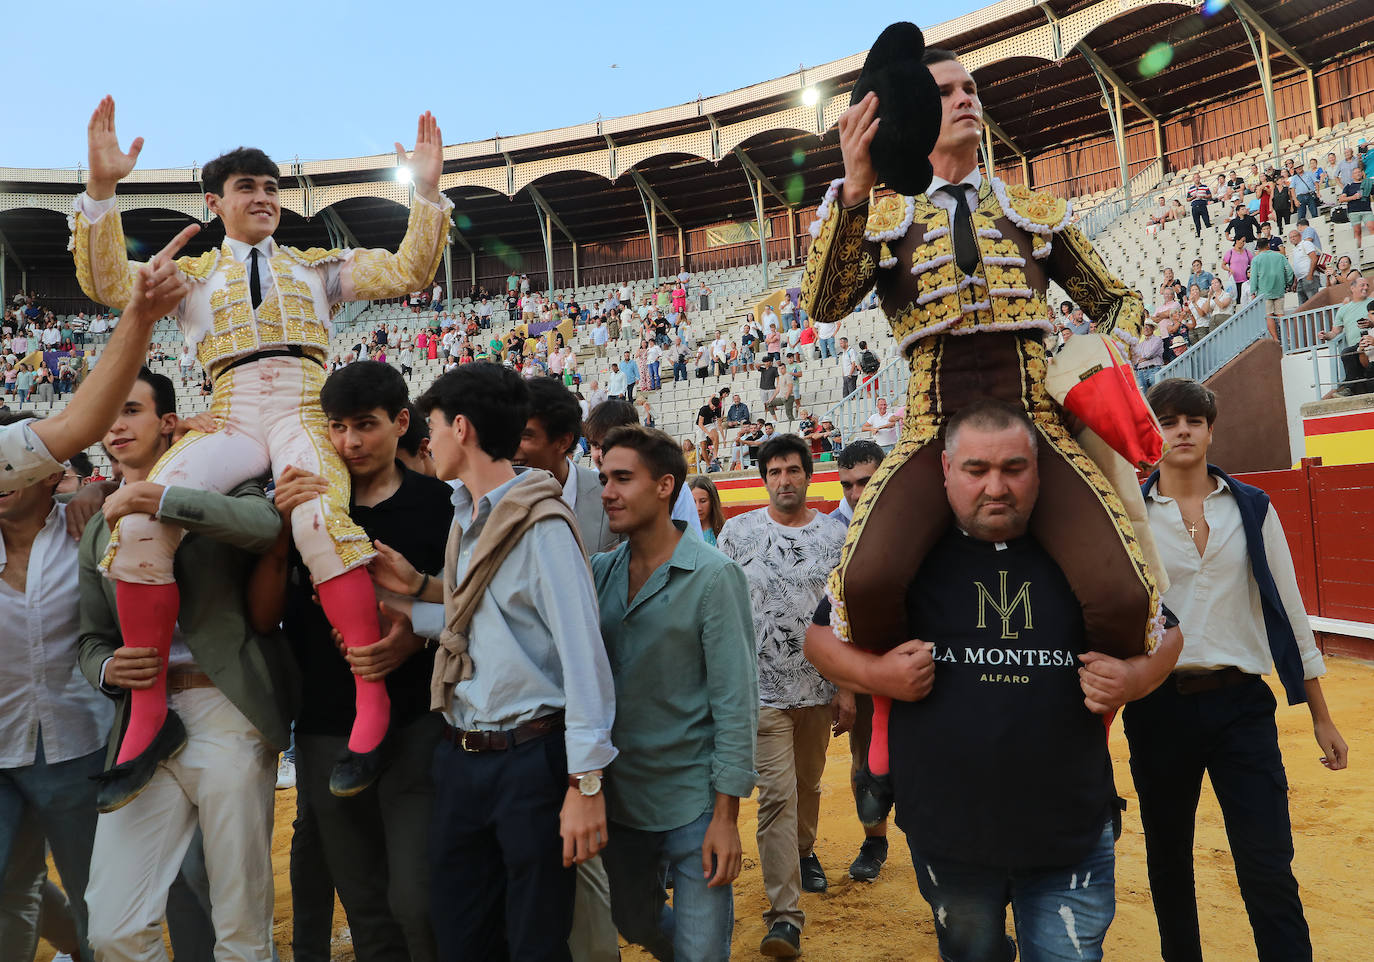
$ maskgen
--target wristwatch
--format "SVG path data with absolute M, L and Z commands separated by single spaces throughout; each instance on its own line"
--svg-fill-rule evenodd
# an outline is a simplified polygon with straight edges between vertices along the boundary
M 587 773 L 580 775 L 569 775 L 568 779 L 570 787 L 578 790 L 583 797 L 595 797 L 600 793 L 602 786 L 602 776 L 596 773 Z

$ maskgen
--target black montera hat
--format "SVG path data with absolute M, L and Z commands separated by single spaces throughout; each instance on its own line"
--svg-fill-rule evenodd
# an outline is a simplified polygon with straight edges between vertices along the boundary
M 941 128 L 943 110 L 940 92 L 928 67 L 921 63 L 925 48 L 922 30 L 909 22 L 898 22 L 886 27 L 869 51 L 851 95 L 851 104 L 857 103 L 871 90 L 878 98 L 878 116 L 881 121 L 870 147 L 873 164 L 880 183 L 904 195 L 921 194 L 929 187 L 933 174 L 929 156 L 934 147 Z

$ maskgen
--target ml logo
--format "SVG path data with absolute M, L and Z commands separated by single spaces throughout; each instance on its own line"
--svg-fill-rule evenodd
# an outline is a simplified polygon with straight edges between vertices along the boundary
M 978 592 L 978 618 L 977 627 L 981 629 L 986 627 L 986 607 L 990 604 L 1001 620 L 1002 640 L 1012 640 L 1019 638 L 1019 632 L 1011 630 L 1010 620 L 1018 608 L 1024 608 L 1024 623 L 1022 628 L 1028 630 L 1033 629 L 1031 604 L 1029 591 L 1030 582 L 1023 583 L 1016 595 L 1008 602 L 1007 571 L 999 571 L 1000 579 L 1000 598 L 995 598 L 982 582 L 975 582 Z

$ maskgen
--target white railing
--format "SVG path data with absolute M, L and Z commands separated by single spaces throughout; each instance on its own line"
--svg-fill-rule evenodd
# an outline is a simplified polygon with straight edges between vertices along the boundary
M 1179 357 L 1163 365 L 1156 376 L 1155 382 L 1167 378 L 1186 378 L 1204 382 L 1251 344 L 1267 336 L 1265 304 L 1263 299 L 1255 298 L 1190 347 Z
M 863 423 L 876 412 L 876 402 L 879 397 L 886 398 L 890 407 L 894 408 L 905 404 L 910 371 L 908 359 L 900 356 L 889 360 L 876 373 L 869 375 L 859 374 L 858 387 L 819 417 L 821 421 L 830 420 L 841 433 L 841 443 L 847 444 L 861 437 Z
M 1082 227 L 1090 239 L 1105 230 L 1124 214 L 1139 206 L 1146 196 L 1157 188 L 1163 178 L 1162 163 L 1157 159 L 1130 178 L 1131 200 L 1129 209 L 1126 204 L 1124 190 L 1119 187 L 1091 209 L 1084 217 Z

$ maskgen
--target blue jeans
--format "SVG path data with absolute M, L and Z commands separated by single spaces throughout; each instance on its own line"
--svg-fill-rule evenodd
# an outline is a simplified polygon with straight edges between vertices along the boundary
M 1142 392 L 1147 391 L 1153 384 L 1160 370 L 1160 366 L 1153 366 L 1144 368 L 1136 368 L 1135 373 L 1137 382 Z
M 688 380 L 688 372 L 685 360 L 674 362 L 673 369 L 673 376 L 675 382 Z
M 661 380 L 660 361 L 656 361 L 648 364 L 650 384 L 650 390 L 657 390 L 661 388 Z
M 1012 962 L 1018 947 L 1005 934 L 1005 910 L 1011 902 L 1021 962 L 1057 962 L 1061 960 L 1102 960 L 1102 944 L 1115 912 L 1114 879 L 1114 827 L 1108 820 L 1094 849 L 1076 865 L 1047 869 L 1007 869 L 942 860 L 926 861 L 913 849 L 912 853 L 919 889 L 934 912 L 940 955 L 944 962 Z
M 87 939 L 88 916 L 84 895 L 87 885 L 97 817 L 95 805 L 96 784 L 91 778 L 103 769 L 105 747 L 76 759 L 50 764 L 45 761 L 40 737 L 33 765 L 0 770 L 0 867 L 8 865 L 12 852 L 33 839 L 16 838 L 20 825 L 37 826 L 46 838 L 75 919 L 83 958 L 93 958 Z M 21 818 L 26 809 L 36 817 Z
M 836 349 L 836 341 L 834 337 L 818 339 L 818 345 L 821 359 L 832 357 L 838 357 Z
M 1318 215 L 1318 199 L 1316 193 L 1302 193 L 1297 195 L 1298 203 L 1298 208 L 1297 216 L 1300 220 L 1305 217 L 1316 218 Z M 1310 215 L 1307 213 L 1310 209 Z
M 708 887 L 702 868 L 702 845 L 713 814 L 709 810 L 694 821 L 675 829 L 662 832 L 641 831 L 618 824 L 609 825 L 609 840 L 602 857 L 610 882 L 612 917 L 623 938 L 648 950 L 657 959 L 678 962 L 706 962 L 729 959 L 734 918 L 732 886 Z M 665 863 L 673 878 L 673 906 L 667 907 L 661 868 Z

